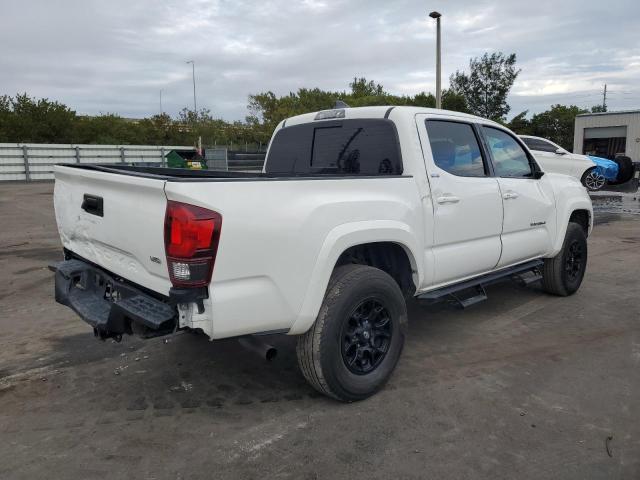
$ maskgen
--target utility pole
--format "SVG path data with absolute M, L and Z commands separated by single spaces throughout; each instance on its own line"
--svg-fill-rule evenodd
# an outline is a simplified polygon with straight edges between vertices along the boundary
M 436 20 L 437 37 L 436 48 L 436 109 L 442 109 L 441 84 L 441 16 L 442 16 L 439 12 L 433 11 L 428 15 L 432 18 Z
M 603 99 L 603 103 L 602 108 L 603 106 L 603 111 L 606 112 L 607 108 L 606 102 L 607 90 L 607 84 L 604 85 Z
M 197 115 L 196 91 L 195 72 L 195 64 L 194 60 L 190 60 L 190 61 L 185 62 L 192 65 L 192 70 L 193 90 L 194 113 Z
M 161 88 L 159 92 L 160 110 L 160 114 L 163 115 L 162 97 L 162 90 Z

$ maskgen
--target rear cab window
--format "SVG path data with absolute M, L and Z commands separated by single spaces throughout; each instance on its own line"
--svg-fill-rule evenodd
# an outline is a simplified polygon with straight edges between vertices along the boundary
M 358 175 L 369 176 L 402 175 L 403 168 L 397 132 L 393 121 L 386 119 L 346 119 L 343 120 L 320 121 L 285 127 L 279 130 L 272 141 L 265 167 L 266 174 L 293 175 Z

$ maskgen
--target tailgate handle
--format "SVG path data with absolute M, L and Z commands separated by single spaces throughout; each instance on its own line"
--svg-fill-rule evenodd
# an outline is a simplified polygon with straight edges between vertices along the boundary
M 88 213 L 94 215 L 102 217 L 104 216 L 103 209 L 103 198 L 98 196 L 88 194 L 84 194 L 84 196 L 81 208 Z

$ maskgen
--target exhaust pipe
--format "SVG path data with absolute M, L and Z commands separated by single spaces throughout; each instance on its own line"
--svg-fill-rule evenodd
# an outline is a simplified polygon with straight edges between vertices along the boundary
M 238 339 L 238 342 L 245 348 L 257 354 L 265 360 L 270 361 L 274 359 L 277 355 L 277 350 L 275 347 L 260 340 L 254 336 L 241 337 L 243 338 Z

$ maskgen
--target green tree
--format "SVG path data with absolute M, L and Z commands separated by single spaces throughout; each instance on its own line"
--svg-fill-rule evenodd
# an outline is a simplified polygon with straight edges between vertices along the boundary
M 511 121 L 506 124 L 507 127 L 516 133 L 520 135 L 529 135 L 533 134 L 531 122 L 530 120 L 526 118 L 528 114 L 528 109 L 513 117 Z
M 472 113 L 467 103 L 466 98 L 462 95 L 450 89 L 445 89 L 442 93 L 442 105 L 443 109 L 465 113 Z M 435 103 L 435 97 L 434 100 Z
M 349 84 L 349 91 L 327 91 L 316 88 L 303 88 L 280 97 L 269 91 L 249 96 L 249 113 L 244 122 L 229 122 L 214 117 L 208 109 L 201 109 L 197 113 L 185 107 L 175 119 L 166 114 L 141 119 L 129 119 L 110 113 L 93 116 L 78 116 L 65 105 L 45 99 L 33 99 L 25 94 L 14 97 L 0 95 L 0 141 L 16 142 L 110 144 L 195 145 L 201 136 L 204 145 L 218 144 L 222 145 L 267 144 L 276 125 L 285 118 L 305 113 L 333 108 L 337 99 L 341 99 L 353 107 L 376 105 L 403 105 L 429 107 L 435 107 L 435 98 L 432 93 L 421 92 L 413 96 L 404 96 L 393 95 L 385 91 L 382 85 L 362 77 L 356 78 Z M 450 110 L 468 111 L 464 97 L 452 91 L 444 90 L 443 95 L 443 106 Z
M 11 98 L 7 95 L 2 95 L 0 98 L 0 142 L 11 142 L 12 140 L 10 135 L 9 128 L 12 119 Z
M 71 141 L 76 117 L 76 113 L 63 104 L 45 99 L 34 99 L 25 94 L 18 94 L 14 97 L 3 96 L 0 102 L 0 118 L 2 122 L 0 126 L 0 136 L 10 142 L 59 143 L 67 143 Z
M 450 89 L 465 98 L 467 106 L 471 112 L 477 115 L 497 121 L 503 121 L 510 109 L 507 100 L 508 93 L 521 70 L 515 68 L 516 60 L 516 54 L 504 55 L 501 51 L 490 54 L 486 53 L 481 57 L 471 59 L 469 65 L 469 73 L 457 71 L 450 78 Z
M 349 84 L 350 91 L 325 91 L 317 88 L 311 89 L 303 88 L 278 98 L 272 91 L 250 95 L 248 107 L 249 114 L 246 118 L 246 123 L 252 128 L 256 138 L 264 143 L 268 142 L 272 132 L 279 122 L 286 118 L 305 113 L 333 108 L 337 100 L 342 100 L 352 107 L 381 105 L 435 107 L 435 98 L 432 93 L 421 92 L 413 96 L 401 96 L 393 95 L 385 91 L 382 85 L 362 77 L 356 78 Z M 469 112 L 465 98 L 459 93 L 446 89 L 443 93 L 443 108 L 451 110 Z
M 128 119 L 123 118 L 115 114 L 108 113 L 97 116 L 79 116 L 75 124 L 73 139 L 73 143 L 102 144 L 132 144 L 141 143 L 142 138 L 140 126 L 136 123 Z
M 348 85 L 351 89 L 351 97 L 358 97 L 385 96 L 384 89 L 382 85 L 375 82 L 373 80 L 369 81 L 364 77 L 354 77 L 353 81 Z
M 575 118 L 578 114 L 586 113 L 586 111 L 574 105 L 568 106 L 557 104 L 551 106 L 550 110 L 533 115 L 531 122 L 531 131 L 533 135 L 543 137 L 549 139 L 570 151 L 573 149 L 573 141 Z
M 332 108 L 338 98 L 344 98 L 348 94 L 323 91 L 317 88 L 312 89 L 302 88 L 295 92 L 291 92 L 287 95 L 278 97 L 271 91 L 250 95 L 248 107 L 250 113 L 246 122 L 255 126 L 263 135 L 272 132 L 279 122 L 288 117 L 319 110 Z
M 602 113 L 607 112 L 607 105 L 605 104 L 601 105 L 595 105 L 591 107 L 591 113 Z

